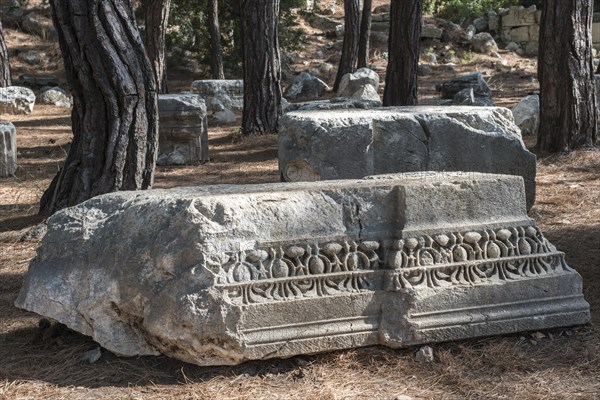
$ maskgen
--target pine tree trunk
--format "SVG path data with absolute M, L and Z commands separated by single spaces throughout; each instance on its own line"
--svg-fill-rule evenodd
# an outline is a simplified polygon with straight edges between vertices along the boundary
M 390 10 L 390 26 L 387 70 L 383 101 L 384 106 L 417 105 L 417 87 L 418 65 L 420 50 L 421 20 L 422 9 L 420 0 L 409 1 L 401 0 L 392 0 Z
M 538 146 L 540 150 L 552 152 L 567 152 L 582 146 L 591 146 L 597 144 L 597 135 L 595 99 L 595 83 L 593 73 L 592 49 L 593 0 L 545 0 L 542 4 L 542 16 L 539 43 L 540 47 L 538 70 L 540 85 L 540 126 L 538 134 Z
M 357 68 L 361 68 L 368 67 L 369 57 L 369 46 L 371 30 L 372 10 L 372 0 L 364 0 L 363 5 L 360 28 Z
M 166 67 L 165 44 L 165 37 L 168 24 L 169 13 L 171 0 L 148 0 L 145 12 L 145 38 L 144 42 L 148 56 L 152 65 L 156 82 L 159 83 L 159 93 L 168 93 Z
M 242 0 L 243 41 L 244 63 L 244 102 L 242 124 L 242 132 L 247 135 L 277 133 L 279 119 L 282 113 L 281 70 L 278 37 L 279 0 Z
M 74 103 L 72 117 L 73 140 L 65 163 L 41 199 L 40 214 L 49 215 L 60 209 L 77 204 L 94 196 L 113 191 L 146 189 L 152 185 L 157 148 L 157 136 L 158 121 L 156 85 L 152 69 L 134 19 L 130 2 L 118 0 L 51 0 L 54 23 L 57 30 L 68 82 L 71 88 Z
M 342 52 L 338 69 L 333 89 L 334 93 L 338 91 L 341 79 L 345 74 L 355 72 L 358 60 L 358 49 L 360 30 L 360 9 L 359 0 L 344 0 L 344 6 L 345 14 L 344 18 L 345 24 L 344 23 L 345 28 Z
M 225 79 L 223 68 L 221 38 L 219 22 L 218 0 L 208 0 L 208 20 L 211 44 L 211 71 L 213 79 Z
M 8 52 L 5 41 L 2 31 L 2 25 L 0 20 L 0 87 L 4 87 L 11 86 L 11 78 L 9 60 L 8 56 Z

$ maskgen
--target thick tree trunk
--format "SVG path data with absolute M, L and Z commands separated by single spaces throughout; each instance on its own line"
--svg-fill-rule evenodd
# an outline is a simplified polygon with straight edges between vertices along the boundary
M 65 163 L 41 199 L 40 214 L 48 215 L 65 207 L 74 205 L 100 194 L 121 190 L 148 189 L 152 184 L 156 157 L 158 120 L 156 84 L 152 70 L 133 16 L 130 2 L 118 0 L 51 0 L 54 21 L 58 34 L 68 82 L 71 88 L 74 102 L 72 116 L 73 140 Z
M 341 80 L 342 77 L 348 73 L 352 73 L 356 71 L 358 59 L 358 47 L 360 31 L 360 9 L 359 0 L 344 0 L 344 6 L 345 14 L 344 18 L 345 22 L 345 29 L 342 52 L 338 69 L 333 89 L 336 93 L 338 91 Z
M 540 84 L 540 125 L 537 144 L 540 150 L 554 152 L 567 152 L 581 146 L 591 146 L 597 143 L 597 135 L 595 99 L 595 88 L 592 57 L 592 38 L 593 0 L 545 0 L 542 4 L 542 17 L 539 42 L 540 46 L 538 73 Z
M 411 105 L 417 104 L 417 87 L 418 65 L 420 50 L 421 20 L 422 9 L 421 0 L 408 1 L 402 0 L 392 0 L 390 10 L 390 26 L 387 70 L 383 101 L 384 106 Z
M 0 87 L 4 87 L 11 86 L 11 78 L 9 60 L 8 56 L 8 52 L 5 41 L 2 31 L 2 25 L 0 20 Z
M 166 68 L 165 45 L 165 36 L 168 24 L 169 12 L 171 0 L 148 0 L 145 12 L 145 40 L 144 42 L 148 56 L 151 62 L 156 82 L 159 84 L 159 93 L 168 93 Z
M 361 19 L 359 40 L 358 55 L 358 59 L 357 68 L 368 67 L 369 55 L 369 46 L 371 29 L 372 11 L 372 0 L 364 0 L 362 14 Z
M 208 0 L 208 20 L 211 44 L 211 71 L 213 79 L 225 79 L 223 68 L 222 54 L 221 37 L 219 22 L 218 0 Z
M 279 0 L 242 0 L 243 41 L 244 61 L 244 103 L 242 125 L 242 130 L 245 135 L 277 133 L 279 119 L 282 113 L 281 70 L 278 37 Z

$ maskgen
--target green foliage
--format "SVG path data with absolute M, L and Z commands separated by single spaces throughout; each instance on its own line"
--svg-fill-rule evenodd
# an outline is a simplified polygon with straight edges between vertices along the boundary
M 462 22 L 465 20 L 469 20 L 482 15 L 487 11 L 494 10 L 512 5 L 518 4 L 519 0 L 423 0 L 423 8 L 424 12 L 429 13 L 454 22 Z
M 208 72 L 211 58 L 210 47 L 210 40 L 206 14 L 207 4 L 206 0 L 173 0 L 170 11 L 169 26 L 167 37 L 167 49 L 170 54 L 170 63 L 174 65 L 181 64 L 185 56 L 191 53 L 201 66 Z M 223 52 L 223 60 L 226 73 L 229 77 L 240 77 L 242 70 L 242 41 L 239 0 L 219 0 L 219 20 L 221 32 L 221 41 Z M 293 10 L 306 0 L 281 0 L 279 25 L 280 37 L 280 48 L 284 51 L 294 51 L 299 49 L 301 44 L 304 33 L 298 26 L 297 17 Z

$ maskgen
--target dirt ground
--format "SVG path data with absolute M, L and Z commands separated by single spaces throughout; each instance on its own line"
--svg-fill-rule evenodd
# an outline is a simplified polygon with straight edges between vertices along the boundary
M 414 357 L 417 347 L 398 350 L 374 347 L 280 360 L 250 362 L 234 367 L 199 367 L 163 357 L 119 358 L 104 350 L 99 361 L 90 365 L 81 361 L 84 352 L 96 347 L 91 339 L 67 330 L 38 329 L 39 316 L 16 309 L 13 305 L 29 262 L 35 255 L 40 239 L 23 236 L 41 221 L 36 215 L 40 197 L 64 159 L 71 138 L 69 110 L 36 105 L 34 113 L 26 116 L 0 116 L 13 122 L 17 128 L 19 168 L 15 177 L 0 180 L 0 399 L 210 399 L 395 399 L 403 395 L 421 399 L 600 399 L 600 218 L 600 150 L 580 150 L 568 155 L 538 155 L 537 202 L 530 212 L 549 240 L 566 253 L 567 262 L 581 273 L 584 281 L 584 294 L 591 306 L 592 322 L 584 326 L 433 345 L 435 360 L 427 364 L 418 363 Z M 276 136 L 232 140 L 238 125 L 209 129 L 211 162 L 207 164 L 181 167 L 157 167 L 155 187 L 162 188 L 196 184 L 278 182 Z M 511 106 L 522 96 L 536 89 L 534 60 L 501 53 L 518 71 L 503 74 L 495 70 L 495 58 L 459 51 L 456 71 L 440 65 L 434 66 L 432 74 L 420 80 L 419 99 L 424 104 L 438 102 L 435 84 L 456 74 L 479 70 L 486 76 L 498 105 Z M 316 49 L 318 32 L 313 31 L 307 53 Z M 9 46 L 13 49 L 18 32 L 8 32 Z M 533 150 L 535 139 L 527 136 L 524 141 Z M 185 88 L 185 81 L 179 81 L 170 86 Z M 381 68 L 382 60 L 374 63 Z

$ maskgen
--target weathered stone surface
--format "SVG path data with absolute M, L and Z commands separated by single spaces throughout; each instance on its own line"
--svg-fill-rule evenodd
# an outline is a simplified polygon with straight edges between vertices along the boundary
M 294 103 L 288 103 L 284 108 L 284 112 L 297 111 L 333 110 L 346 109 L 369 109 L 381 107 L 383 103 L 379 100 L 375 101 L 347 98 L 335 98 L 330 100 L 324 100 Z
M 40 75 L 26 74 L 22 74 L 18 79 L 19 85 L 24 86 L 30 88 L 55 87 L 59 85 L 59 78 L 55 75 Z
M 195 164 L 209 159 L 208 153 L 207 114 L 205 102 L 196 94 L 162 94 L 158 96 L 159 120 L 159 152 L 157 164 L 162 165 L 174 165 Z
M 304 111 L 287 113 L 280 122 L 279 137 L 279 166 L 282 177 L 285 181 L 299 181 L 361 178 L 368 175 L 432 170 L 439 171 L 461 171 L 512 174 L 523 176 L 526 185 L 528 209 L 534 204 L 535 195 L 536 157 L 525 148 L 519 129 L 514 123 L 510 110 L 503 108 L 453 106 L 449 107 L 405 107 L 364 110 Z
M 564 254 L 555 249 L 526 215 L 522 180 L 518 177 L 456 173 L 379 176 L 359 181 L 202 187 L 108 194 L 59 212 L 48 220 L 48 231 L 31 266 L 15 305 L 54 319 L 90 337 L 110 351 L 125 356 L 163 354 L 200 365 L 236 364 L 246 360 L 288 356 L 378 344 L 394 347 L 580 324 L 589 321 L 589 307 L 582 295 L 581 277 L 565 263 Z
M 596 107 L 598 111 L 598 112 L 600 116 L 600 74 L 596 74 L 595 76 L 594 74 L 595 81 L 596 101 Z
M 473 25 L 478 33 L 481 32 L 487 31 L 489 28 L 488 20 L 484 17 L 480 17 L 473 20 Z
M 17 156 L 16 133 L 16 129 L 12 123 L 0 121 L 0 178 L 8 177 L 14 174 L 17 168 Z
M 540 122 L 540 110 L 539 95 L 529 95 L 524 98 L 516 105 L 511 110 L 516 124 L 520 128 L 523 135 L 537 135 Z
M 504 27 L 527 26 L 536 24 L 536 15 L 537 11 L 536 6 L 532 6 L 528 8 L 518 7 L 511 7 L 506 15 L 502 16 L 502 26 Z
M 59 107 L 63 107 L 70 108 L 72 105 L 71 96 L 65 91 L 59 87 L 55 87 L 49 88 L 43 90 L 39 97 L 40 103 L 45 104 L 54 105 Z
M 471 44 L 476 52 L 488 54 L 494 51 L 498 51 L 497 45 L 493 37 L 487 32 L 482 32 L 473 36 L 473 39 L 471 40 Z
M 372 85 L 377 91 L 379 83 L 379 75 L 373 70 L 366 68 L 362 68 L 353 73 L 344 75 L 341 80 L 338 92 L 339 97 L 350 97 L 366 85 Z
M 207 112 L 218 112 L 226 109 L 232 111 L 242 111 L 243 107 L 243 80 L 199 80 L 193 82 L 191 86 L 191 92 L 199 95 L 206 101 Z
M 0 88 L 0 114 L 30 114 L 33 110 L 36 97 L 32 90 L 28 88 L 15 86 L 6 87 Z
M 358 89 L 357 91 L 352 94 L 351 98 L 354 99 L 367 101 L 374 102 L 382 102 L 376 88 L 370 84 L 366 84 Z
M 285 90 L 284 95 L 288 98 L 296 98 L 301 97 L 318 98 L 329 88 L 327 84 L 318 78 L 311 75 L 309 73 L 303 72 L 297 76 L 292 84 Z
M 475 96 L 486 97 L 491 98 L 491 90 L 481 73 L 477 72 L 477 73 L 470 74 L 456 77 L 450 80 L 444 82 L 436 88 L 441 92 L 442 99 L 453 99 L 456 94 L 462 90 L 472 88 L 474 91 Z

